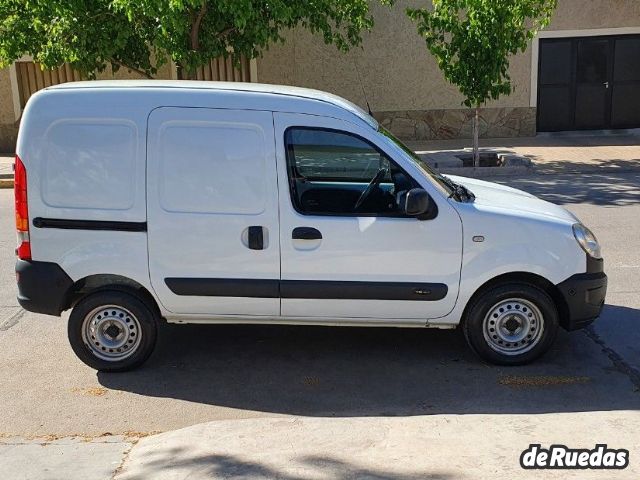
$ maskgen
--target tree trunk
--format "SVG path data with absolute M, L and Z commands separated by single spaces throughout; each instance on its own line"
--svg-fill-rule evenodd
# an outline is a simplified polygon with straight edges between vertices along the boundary
M 179 80 L 197 80 L 197 76 L 195 71 L 190 72 L 188 69 L 183 66 L 179 65 L 181 64 L 176 64 L 177 78 Z
M 475 113 L 473 123 L 473 163 L 474 167 L 480 167 L 479 137 L 479 107 L 475 107 Z
M 183 68 L 182 71 L 182 79 L 187 80 L 197 80 L 197 75 L 195 71 L 196 70 L 192 71 Z

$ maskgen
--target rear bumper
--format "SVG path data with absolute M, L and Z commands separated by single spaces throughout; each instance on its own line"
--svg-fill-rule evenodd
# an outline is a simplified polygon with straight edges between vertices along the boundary
M 73 284 L 71 279 L 57 263 L 17 260 L 16 265 L 16 276 L 18 287 L 18 303 L 26 310 L 37 313 L 59 316 L 64 308 L 67 293 Z
M 600 314 L 604 305 L 607 287 L 607 277 L 603 270 L 603 260 L 588 260 L 587 273 L 573 275 L 557 286 L 564 299 L 568 310 L 561 320 L 561 326 L 570 331 L 584 328 L 593 322 Z

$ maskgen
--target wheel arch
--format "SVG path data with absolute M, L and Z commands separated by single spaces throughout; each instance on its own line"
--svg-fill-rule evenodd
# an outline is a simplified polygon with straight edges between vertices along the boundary
M 157 301 L 150 291 L 140 283 L 130 278 L 124 276 L 113 274 L 94 274 L 75 281 L 66 294 L 63 310 L 73 308 L 80 300 L 88 295 L 99 291 L 114 290 L 126 292 L 132 294 L 143 301 L 159 319 L 161 316 L 160 309 Z
M 547 279 L 540 275 L 529 272 L 520 272 L 518 271 L 501 274 L 487 281 L 478 288 L 475 291 L 465 306 L 462 316 L 462 322 L 466 321 L 468 310 L 475 302 L 478 297 L 493 288 L 506 283 L 526 283 L 538 287 L 547 293 L 553 301 L 558 311 L 559 322 L 561 326 L 565 327 L 569 314 L 569 310 L 565 300 L 557 286 Z

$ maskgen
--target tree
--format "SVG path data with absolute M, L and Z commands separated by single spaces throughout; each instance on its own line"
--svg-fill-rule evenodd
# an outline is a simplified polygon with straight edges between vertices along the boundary
M 425 40 L 428 49 L 435 58 L 446 79 L 457 87 L 465 98 L 463 104 L 475 110 L 473 125 L 473 149 L 474 165 L 479 167 L 479 108 L 488 101 L 511 93 L 512 87 L 509 71 L 509 57 L 520 51 L 524 52 L 539 30 L 547 26 L 557 5 L 557 0 L 433 0 L 433 9 L 407 9 L 408 16 L 417 23 L 418 32 Z
M 367 0 L 205 0 L 0 0 L 0 66 L 5 66 L 24 55 L 30 55 L 46 68 L 54 68 L 66 62 L 90 78 L 110 65 L 115 69 L 125 67 L 151 79 L 170 58 L 177 64 L 180 78 L 193 78 L 196 69 L 214 58 L 231 56 L 237 63 L 241 57 L 253 58 L 260 55 L 271 43 L 283 41 L 282 33 L 285 29 L 301 26 L 321 35 L 327 44 L 333 44 L 343 52 L 361 42 L 361 32 L 370 29 L 373 24 Z M 391 4 L 394 0 L 379 0 L 384 4 Z
M 148 44 L 145 38 L 139 35 L 124 13 L 105 0 L 65 0 L 61 1 L 35 0 L 31 1 L 17 0 L 0 0 L 0 66 L 5 66 L 25 55 L 30 55 L 45 68 L 54 68 L 68 62 L 77 70 L 90 77 L 105 69 L 108 64 L 112 65 L 115 71 L 124 66 L 147 77 L 154 75 L 164 59 L 160 57 L 153 62 L 153 47 Z

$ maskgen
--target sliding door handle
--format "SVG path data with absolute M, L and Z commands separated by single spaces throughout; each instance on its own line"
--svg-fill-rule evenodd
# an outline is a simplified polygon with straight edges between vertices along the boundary
M 261 250 L 265 248 L 264 243 L 264 232 L 263 227 L 259 226 L 249 226 L 248 229 L 248 235 L 247 239 L 248 243 L 248 248 L 254 250 Z
M 320 231 L 314 228 L 310 227 L 297 227 L 293 229 L 292 235 L 292 239 L 301 240 L 318 240 L 322 239 L 322 235 Z

